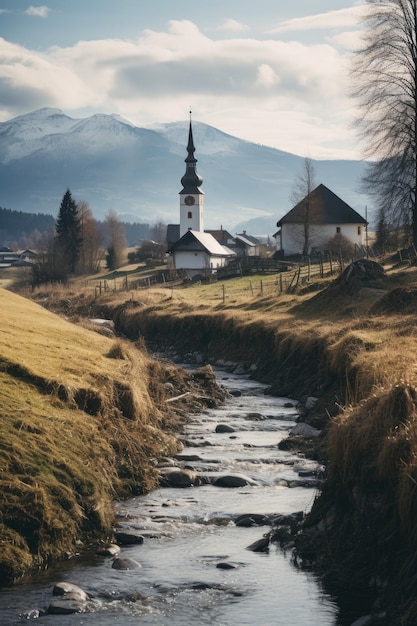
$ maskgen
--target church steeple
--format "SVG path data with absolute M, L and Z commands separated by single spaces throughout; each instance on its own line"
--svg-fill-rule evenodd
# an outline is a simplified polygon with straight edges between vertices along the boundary
M 200 194 L 204 193 L 198 188 L 202 185 L 203 181 L 202 177 L 198 174 L 196 168 L 197 160 L 194 155 L 195 150 L 193 136 L 191 117 L 191 110 L 190 115 L 188 142 L 187 149 L 188 155 L 185 160 L 186 166 L 186 171 L 184 175 L 181 179 L 183 187 L 179 194 L 187 193 L 196 194 Z
M 199 188 L 203 181 L 196 170 L 196 166 L 197 160 L 194 155 L 195 150 L 193 136 L 191 117 L 191 110 L 190 113 L 190 118 L 187 149 L 188 155 L 185 160 L 186 166 L 186 171 L 181 180 L 183 187 L 180 193 L 180 238 L 189 230 L 204 232 L 204 192 Z

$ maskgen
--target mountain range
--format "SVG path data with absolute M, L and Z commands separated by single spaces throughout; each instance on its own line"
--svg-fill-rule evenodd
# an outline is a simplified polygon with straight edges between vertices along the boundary
M 5 208 L 33 213 L 44 213 L 56 216 L 64 193 L 69 187 L 75 200 L 88 202 L 96 220 L 102 220 L 110 209 L 116 211 L 121 221 L 147 223 L 179 223 L 179 193 L 182 187 L 180 181 L 184 173 L 189 125 L 188 121 L 140 127 L 117 115 L 98 114 L 82 119 L 71 118 L 59 109 L 43 108 L 0 123 L 0 205 Z M 245 230 L 254 235 L 272 235 L 276 229 L 276 222 L 295 205 L 291 198 L 294 185 L 304 168 L 304 157 L 254 143 L 234 137 L 204 123 L 193 121 L 193 132 L 198 173 L 203 177 L 202 189 L 205 194 L 204 228 L 217 229 L 221 226 L 233 233 Z M 313 160 L 317 183 L 323 183 L 363 216 L 370 200 L 358 190 L 366 166 L 365 162 L 350 160 Z M 372 221 L 372 208 L 367 218 Z

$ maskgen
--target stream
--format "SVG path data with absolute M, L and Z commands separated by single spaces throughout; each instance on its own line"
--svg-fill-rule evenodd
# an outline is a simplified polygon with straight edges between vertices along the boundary
M 38 624 L 68 626 L 95 624 L 100 626 L 136 624 L 166 626 L 202 625 L 220 626 L 333 626 L 351 622 L 341 621 L 337 602 L 323 590 L 318 580 L 312 573 L 298 570 L 291 562 L 291 555 L 272 543 L 265 552 L 255 552 L 247 548 L 270 530 L 270 526 L 241 526 L 234 522 L 244 514 L 271 516 L 309 510 L 316 494 L 318 464 L 290 452 L 279 450 L 278 443 L 287 436 L 297 417 L 296 401 L 265 395 L 265 386 L 246 377 L 217 370 L 218 381 L 233 393 L 220 407 L 192 416 L 184 434 L 186 444 L 177 461 L 212 479 L 225 474 L 244 474 L 257 484 L 228 488 L 207 484 L 183 489 L 166 487 L 117 505 L 117 516 L 120 527 L 144 536 L 142 545 L 123 546 L 121 556 L 137 561 L 141 568 L 123 571 L 112 569 L 112 558 L 93 554 L 70 560 L 23 583 L 0 591 L 0 625 L 10 626 L 34 621 Z M 52 599 L 53 585 L 65 580 L 79 586 L 88 593 L 87 612 L 68 615 L 44 614 Z M 218 424 L 229 426 L 229 432 L 215 432 Z

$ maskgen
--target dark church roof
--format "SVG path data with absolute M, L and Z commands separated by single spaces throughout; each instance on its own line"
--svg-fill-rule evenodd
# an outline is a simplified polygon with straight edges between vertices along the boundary
M 188 155 L 185 160 L 186 166 L 186 171 L 181 180 L 183 187 L 179 194 L 205 194 L 199 187 L 202 185 L 203 181 L 202 177 L 197 173 L 196 166 L 197 160 L 194 156 L 195 149 L 193 139 L 192 124 L 190 119 L 188 143 L 187 148 Z
M 357 212 L 324 185 L 322 183 L 310 193 L 277 222 L 277 226 L 279 227 L 286 223 L 303 224 L 306 219 L 306 208 L 308 205 L 309 215 L 309 221 L 318 224 L 367 224 L 366 220 Z

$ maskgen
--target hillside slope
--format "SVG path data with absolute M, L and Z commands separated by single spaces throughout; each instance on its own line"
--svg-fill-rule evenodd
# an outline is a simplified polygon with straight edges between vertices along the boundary
M 37 568 L 42 568 L 64 555 L 79 550 L 79 541 L 111 537 L 113 520 L 112 499 L 148 491 L 156 486 L 158 480 L 151 460 L 178 450 L 178 444 L 173 434 L 181 414 L 181 406 L 175 415 L 166 403 L 166 382 L 179 393 L 185 390 L 197 391 L 198 383 L 190 374 L 153 361 L 141 349 L 70 323 L 28 300 L 1 289 L 3 321 L 0 331 L 0 451 L 1 465 L 0 488 L 0 532 L 2 549 L 0 553 L 0 585 L 8 584 Z M 215 387 L 211 391 L 219 397 L 221 391 Z

